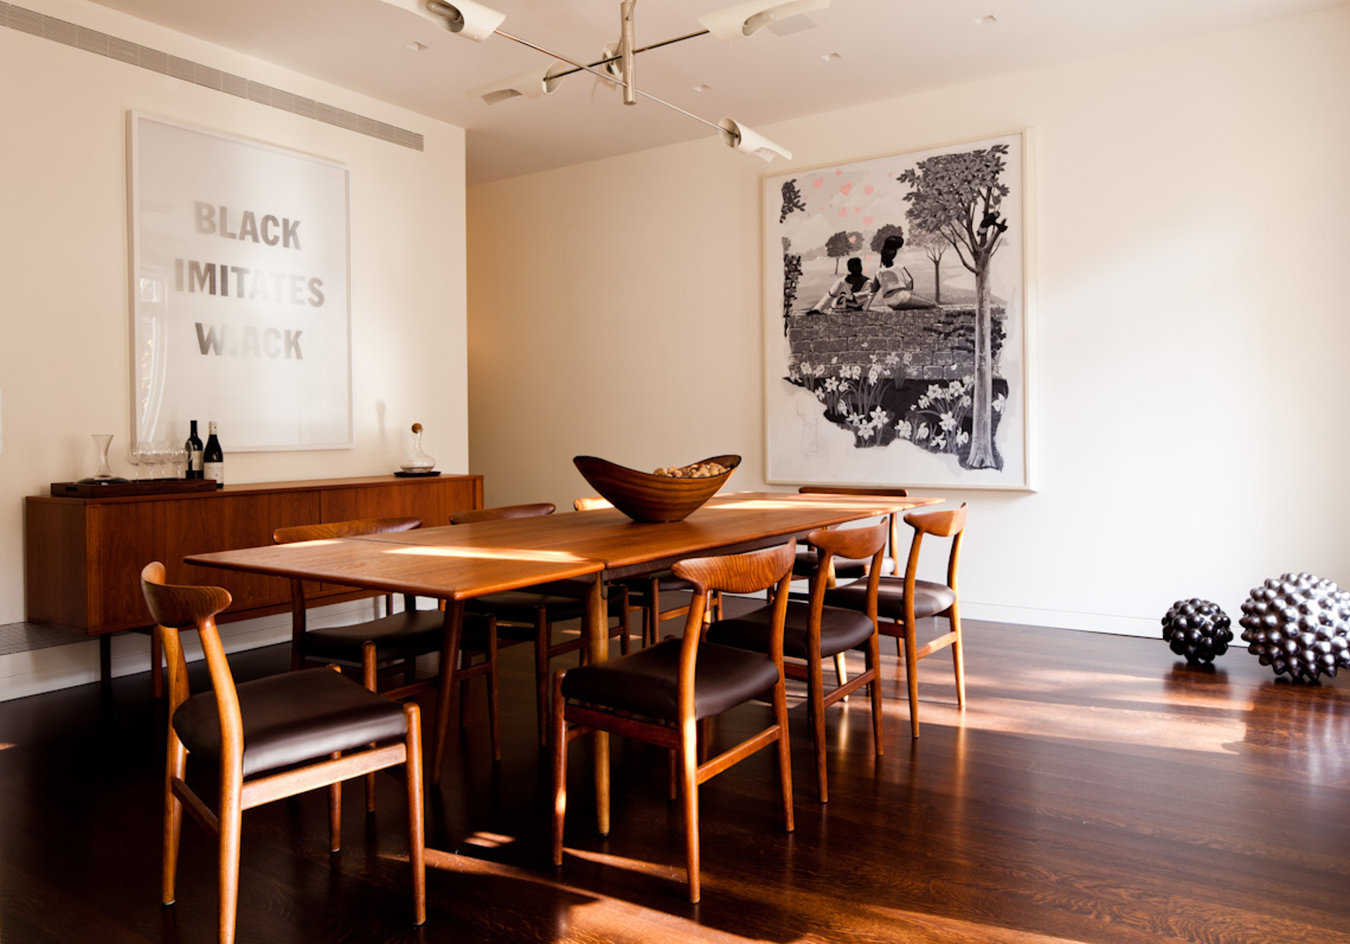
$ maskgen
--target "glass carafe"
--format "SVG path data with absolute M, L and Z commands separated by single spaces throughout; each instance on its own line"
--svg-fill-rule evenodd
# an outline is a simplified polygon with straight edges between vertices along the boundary
M 80 480 L 80 484 L 103 484 L 126 483 L 127 479 L 116 475 L 112 472 L 109 461 L 109 450 L 114 434 L 91 434 L 99 455 L 99 464 L 93 475 Z
M 401 467 L 404 472 L 413 473 L 426 473 L 432 471 L 435 465 L 435 460 L 423 451 L 421 443 L 423 427 L 420 423 L 413 423 L 411 427 L 412 437 L 412 448 L 403 461 Z

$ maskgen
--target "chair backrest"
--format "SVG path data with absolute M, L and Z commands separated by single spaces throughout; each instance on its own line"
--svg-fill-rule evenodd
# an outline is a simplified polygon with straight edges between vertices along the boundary
M 956 590 L 960 548 L 967 516 L 967 504 L 963 502 L 958 508 L 939 510 L 910 512 L 903 518 L 914 530 L 905 576 L 907 587 L 911 587 L 916 577 L 920 548 L 924 535 L 930 534 L 936 537 L 951 538 L 946 581 L 948 586 Z
M 692 718 L 694 707 L 694 677 L 698 647 L 703 633 L 704 619 L 709 593 L 718 591 L 737 594 L 754 594 L 773 587 L 772 631 L 769 656 L 778 667 L 781 679 L 783 667 L 783 632 L 796 547 L 795 538 L 784 545 L 738 554 L 693 558 L 677 562 L 671 567 L 675 575 L 693 584 L 694 592 L 687 615 L 681 650 L 678 696 L 682 714 Z
M 578 498 L 573 501 L 574 511 L 582 511 L 614 508 L 613 504 L 606 499 L 597 496 L 593 497 L 588 497 Z
M 279 544 L 381 533 L 398 532 L 416 529 L 422 525 L 420 519 L 412 517 L 377 518 L 357 519 L 317 524 L 283 527 L 273 530 L 273 542 Z
M 819 564 L 812 576 L 809 598 L 813 625 L 819 632 L 819 616 L 823 608 L 825 595 L 831 583 L 831 565 L 835 557 L 854 560 L 870 558 L 867 574 L 868 585 L 867 615 L 875 621 L 882 559 L 889 541 L 889 523 L 882 522 L 866 528 L 822 528 L 811 531 L 807 536 L 807 541 L 816 548 L 819 554 Z
M 804 494 L 880 495 L 890 497 L 908 497 L 907 488 L 898 487 L 816 486 L 807 485 L 799 487 L 798 492 Z M 898 515 L 892 514 L 887 516 L 889 527 L 889 539 L 890 557 L 894 572 L 899 573 L 899 542 Z
M 556 507 L 553 503 L 543 502 L 458 511 L 451 514 L 449 520 L 451 524 L 462 524 L 481 521 L 544 516 L 554 513 Z
M 221 725 L 222 762 L 228 763 L 231 756 L 238 762 L 242 756 L 242 723 L 236 689 L 215 622 L 215 615 L 231 605 L 231 594 L 223 588 L 211 586 L 182 586 L 165 584 L 165 565 L 157 561 L 144 566 L 141 575 L 141 587 L 149 612 L 159 628 L 169 675 L 168 710 L 171 732 L 173 713 L 189 695 L 188 678 L 180 633 L 182 629 L 197 629 L 208 666 Z

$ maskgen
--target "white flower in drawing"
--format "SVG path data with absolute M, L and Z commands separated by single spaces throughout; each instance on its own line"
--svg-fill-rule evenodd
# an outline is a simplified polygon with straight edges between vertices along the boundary
M 895 425 L 896 438 L 909 440 L 912 435 L 912 424 L 908 421 L 901 421 Z
M 1002 392 L 996 396 L 992 402 L 992 409 L 996 412 L 1001 413 L 1006 403 L 1006 397 Z
M 922 441 L 928 438 L 930 431 L 929 427 L 927 423 L 922 423 L 919 427 L 917 432 L 914 437 L 914 441 Z
M 964 445 L 969 441 L 970 437 L 969 433 L 963 430 L 962 430 L 957 433 L 956 442 L 957 445 Z
M 949 432 L 956 426 L 956 421 L 950 412 L 945 412 L 940 415 L 939 425 L 944 431 Z
M 816 397 L 819 402 L 824 403 L 826 398 L 826 391 L 822 389 L 818 388 L 814 392 Z
M 876 407 L 869 414 L 873 423 L 879 428 L 885 425 L 890 418 L 890 414 L 880 407 Z
M 941 450 L 946 448 L 946 436 L 936 436 L 933 441 L 933 446 L 937 449 Z
M 838 377 L 832 376 L 825 380 L 825 391 L 834 392 L 838 391 L 840 385 Z
M 845 400 L 839 399 L 835 405 L 835 412 L 842 414 L 847 414 L 848 406 Z

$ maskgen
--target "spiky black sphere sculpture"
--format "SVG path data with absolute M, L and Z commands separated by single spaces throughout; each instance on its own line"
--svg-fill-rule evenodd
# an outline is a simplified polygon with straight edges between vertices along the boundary
M 1241 637 L 1263 665 L 1271 666 L 1276 675 L 1289 674 L 1295 681 L 1315 682 L 1321 673 L 1333 678 L 1340 667 L 1350 666 L 1350 594 L 1331 581 L 1306 573 L 1287 573 L 1276 579 L 1267 579 L 1262 586 L 1254 588 L 1242 606 Z
M 1169 642 L 1171 651 L 1186 658 L 1189 664 L 1211 663 L 1213 659 L 1224 654 L 1233 638 L 1230 617 L 1214 602 L 1196 598 L 1176 601 L 1162 618 L 1162 638 Z

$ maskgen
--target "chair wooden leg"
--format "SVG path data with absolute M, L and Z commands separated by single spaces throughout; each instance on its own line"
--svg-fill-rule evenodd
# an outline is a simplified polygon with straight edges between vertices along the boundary
M 166 767 L 164 806 L 164 824 L 162 878 L 162 904 L 169 905 L 175 901 L 176 871 L 181 837 L 182 803 L 173 792 L 172 785 L 175 780 L 185 779 L 186 750 L 175 736 L 171 734 Z
M 228 765 L 221 772 L 221 786 L 218 816 L 218 944 L 233 944 L 235 938 L 242 820 L 242 770 L 238 765 Z
M 778 762 L 781 790 L 785 821 L 785 831 L 793 832 L 795 828 L 793 806 L 790 746 L 785 682 L 781 676 L 774 688 L 773 697 L 775 720 L 778 731 L 777 738 Z
M 626 587 L 618 587 L 621 602 L 620 611 L 621 615 L 619 628 L 620 634 L 620 653 L 627 655 L 630 651 L 630 630 L 629 617 L 628 594 Z
M 330 853 L 340 852 L 341 844 L 341 782 L 336 782 L 328 786 L 329 806 Z M 372 804 L 371 812 L 373 812 L 373 784 L 367 782 L 367 801 Z M 336 760 L 340 758 L 340 751 L 329 755 L 331 759 Z
M 812 736 L 815 757 L 819 800 L 822 804 L 828 802 L 825 723 L 825 717 L 823 693 L 823 667 L 822 660 L 818 652 L 809 653 L 808 666 L 808 700 L 812 723 Z
M 489 616 L 489 628 L 487 640 L 487 660 L 489 667 L 487 679 L 489 728 L 494 761 L 501 761 L 501 747 L 498 682 L 499 664 L 498 642 L 496 618 Z
M 962 637 L 960 620 L 957 605 L 953 604 L 948 614 L 949 625 L 955 637 L 951 647 L 952 652 L 958 705 L 964 707 L 965 703 L 965 693 Z
M 912 737 L 917 739 L 920 735 L 918 715 L 918 679 L 916 627 L 905 622 L 903 639 L 904 657 L 911 721 Z
M 848 671 L 844 652 L 839 652 L 834 657 L 834 665 L 837 682 L 837 686 L 841 687 L 847 683 L 848 679 Z M 840 700 L 847 704 L 849 696 L 845 696 Z
M 536 615 L 535 668 L 537 731 L 540 749 L 548 746 L 548 736 L 549 714 L 548 708 L 549 650 L 551 642 L 551 625 L 543 608 L 539 608 Z
M 687 877 L 690 903 L 698 903 L 701 896 L 697 767 L 697 724 L 691 719 L 682 725 L 679 752 L 680 775 L 685 831 Z
M 566 806 L 566 772 L 568 741 L 566 734 L 565 703 L 561 691 L 563 672 L 554 675 L 552 695 L 552 734 L 554 798 L 552 828 L 552 859 L 554 867 L 562 865 L 564 823 Z
M 866 671 L 870 673 L 869 689 L 871 700 L 872 721 L 875 753 L 878 757 L 883 756 L 883 705 L 880 677 L 879 641 L 875 632 L 869 640 L 865 655 Z
M 414 904 L 414 924 L 420 926 L 426 921 L 424 804 L 420 710 L 415 703 L 406 703 L 403 707 L 407 729 L 406 740 L 405 776 L 408 808 L 408 841 Z
M 375 692 L 379 689 L 377 677 L 378 669 L 376 646 L 373 641 L 365 641 L 362 650 L 362 667 L 363 685 L 368 691 Z M 366 775 L 365 780 L 366 808 L 368 814 L 375 812 L 375 772 Z M 330 801 L 338 806 L 336 816 L 340 817 L 340 786 L 336 785 L 329 790 L 336 790 Z M 338 851 L 335 846 L 332 851 Z

